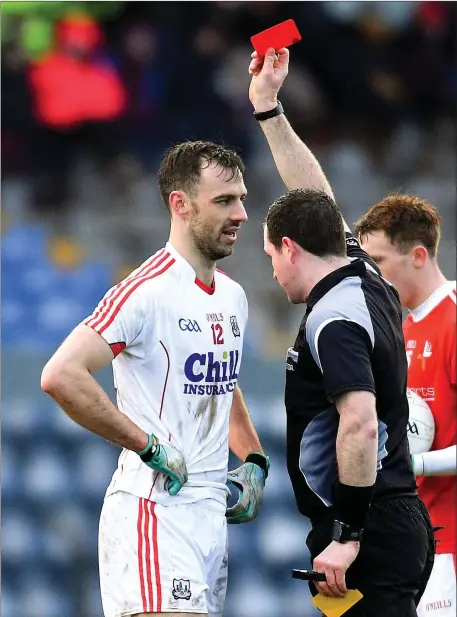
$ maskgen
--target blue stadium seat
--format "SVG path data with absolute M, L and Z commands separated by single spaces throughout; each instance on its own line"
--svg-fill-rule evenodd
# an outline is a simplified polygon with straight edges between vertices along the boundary
M 224 614 L 231 615 L 238 617 L 277 617 L 282 614 L 281 611 L 282 605 L 278 596 L 278 591 L 274 586 L 266 582 L 266 573 L 259 562 L 258 568 L 254 569 L 244 570 L 242 566 L 229 568 L 229 587 L 230 591 L 227 596 L 226 607 Z M 252 564 L 254 560 L 250 559 L 248 563 Z
M 2 499 L 4 507 L 14 502 L 23 490 L 21 475 L 18 471 L 20 468 L 21 461 L 20 456 L 17 456 L 12 447 L 2 435 Z
M 45 395 L 40 392 L 39 395 L 40 401 L 36 401 L 32 398 L 19 395 L 14 397 L 6 397 L 2 403 L 2 430 L 4 436 L 15 438 L 20 441 L 35 436 L 42 431 L 49 431 L 49 422 L 46 405 Z
M 71 499 L 73 487 L 73 468 L 72 461 L 64 458 L 57 448 L 43 442 L 34 444 L 29 450 L 27 460 L 23 462 L 22 468 L 24 491 L 28 499 L 38 504 L 45 504 L 52 503 L 59 504 Z
M 100 502 L 111 480 L 111 478 L 117 466 L 117 460 L 120 453 L 120 449 L 105 443 L 99 438 L 90 436 L 90 439 L 80 445 L 78 453 L 75 459 L 75 464 L 77 472 L 75 490 L 85 499 Z
M 41 535 L 36 524 L 21 506 L 20 502 L 15 502 L 14 507 L 9 503 L 4 504 L 4 510 L 2 514 L 2 575 L 9 566 L 13 567 L 23 564 L 26 557 L 27 563 L 32 565 L 36 563 L 40 556 L 42 549 Z
M 86 574 L 83 579 L 83 594 L 81 600 L 81 614 L 85 617 L 99 617 L 103 614 L 102 607 L 99 581 L 98 566 Z
M 42 558 L 48 569 L 58 566 L 69 567 L 83 557 L 90 555 L 96 555 L 97 547 L 97 526 L 93 516 L 89 515 L 77 502 L 75 497 L 71 503 L 60 504 L 56 503 L 54 507 L 43 521 L 41 526 L 43 549 Z
M 41 571 L 27 571 L 20 579 L 18 593 L 20 600 L 21 612 L 20 610 L 21 617 L 76 617 L 76 603 L 72 597 L 70 591 L 57 585 L 53 577 Z
M 67 296 L 77 299 L 83 303 L 88 314 L 90 314 L 108 290 L 113 284 L 113 276 L 112 269 L 106 264 L 95 262 L 86 262 L 77 270 L 66 272 L 62 287 L 62 289 Z
M 4 577 L 2 571 L 2 578 L 1 601 L 1 613 L 2 617 L 16 617 L 21 614 L 20 605 L 20 599 L 18 595 L 10 585 L 5 584 Z
M 23 270 L 25 265 L 30 265 L 42 261 L 46 254 L 46 246 L 49 235 L 45 227 L 37 223 L 23 223 L 23 224 L 15 226 L 8 230 L 2 237 L 1 255 L 2 261 L 2 273 L 4 268 L 8 270 L 14 268 L 18 272 Z

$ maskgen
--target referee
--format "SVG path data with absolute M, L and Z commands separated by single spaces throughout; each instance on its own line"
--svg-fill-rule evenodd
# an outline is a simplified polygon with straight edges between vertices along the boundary
M 319 591 L 328 596 L 342 597 L 348 589 L 358 588 L 365 597 L 347 612 L 348 617 L 413 617 L 433 566 L 434 554 L 433 530 L 426 508 L 417 495 L 407 440 L 408 405 L 406 396 L 407 366 L 402 329 L 401 307 L 396 290 L 382 278 L 376 265 L 360 247 L 342 218 L 322 169 L 311 152 L 292 130 L 276 96 L 288 72 L 288 51 L 284 49 L 276 53 L 270 49 L 263 62 L 254 55 L 250 67 L 251 78 L 250 97 L 257 119 L 267 139 L 279 172 L 289 191 L 271 206 L 266 217 L 264 247 L 271 258 L 275 277 L 293 304 L 306 303 L 306 309 L 294 346 L 288 350 L 286 364 L 287 457 L 289 473 L 300 512 L 311 520 L 311 530 L 307 542 L 315 570 L 325 573 L 327 582 L 310 583 L 312 593 Z

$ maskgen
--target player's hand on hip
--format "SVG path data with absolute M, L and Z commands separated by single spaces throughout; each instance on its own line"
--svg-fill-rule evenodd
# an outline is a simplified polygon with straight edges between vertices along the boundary
M 236 486 L 240 493 L 238 501 L 234 506 L 227 508 L 226 513 L 227 522 L 230 524 L 237 524 L 247 522 L 255 519 L 259 511 L 263 501 L 263 497 L 266 475 L 263 469 L 257 464 L 250 462 L 246 462 L 238 468 L 228 473 L 227 478 L 229 482 Z M 267 461 L 267 469 L 269 465 L 269 458 L 265 457 Z
M 249 98 L 256 112 L 268 111 L 276 106 L 278 93 L 288 73 L 289 56 L 289 52 L 287 48 L 283 48 L 275 52 L 273 48 L 268 50 L 264 58 L 258 56 L 257 52 L 253 52 L 251 56 L 251 62 L 249 66 L 249 72 L 252 78 L 249 90 Z
M 330 545 L 319 555 L 313 560 L 313 569 L 318 572 L 325 573 L 326 577 L 326 582 L 314 582 L 316 589 L 324 595 L 335 597 L 344 597 L 347 591 L 345 576 L 347 570 L 357 557 L 360 547 L 360 542 L 352 542 L 340 543 L 333 540 Z
M 149 437 L 149 442 L 147 448 L 138 454 L 145 464 L 152 469 L 168 477 L 166 485 L 169 494 L 173 496 L 177 494 L 188 479 L 188 474 L 184 458 L 181 451 L 169 443 L 161 443 L 156 436 L 151 434 Z

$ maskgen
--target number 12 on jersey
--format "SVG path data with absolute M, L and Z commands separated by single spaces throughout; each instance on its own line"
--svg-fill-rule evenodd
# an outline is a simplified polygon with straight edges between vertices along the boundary
M 216 324 L 212 324 L 211 327 L 213 335 L 213 343 L 216 345 L 220 345 L 224 344 L 223 334 L 223 330 L 222 326 L 218 323 Z

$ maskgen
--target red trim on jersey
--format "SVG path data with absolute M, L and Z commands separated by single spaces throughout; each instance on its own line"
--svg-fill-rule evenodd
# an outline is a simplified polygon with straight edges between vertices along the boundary
M 146 556 L 146 566 L 147 584 L 149 599 L 149 605 L 148 610 L 149 612 L 153 610 L 153 598 L 152 587 L 151 564 L 151 544 L 149 538 L 149 520 L 150 512 L 148 506 L 145 504 L 150 503 L 143 499 L 145 507 L 145 530 Z
M 206 293 L 209 295 L 213 295 L 215 291 L 215 282 L 213 278 L 212 284 L 213 285 L 209 286 L 202 281 L 196 277 L 195 280 L 195 284 L 200 288 Z
M 156 472 L 156 475 L 152 484 L 150 492 L 148 498 L 148 500 L 150 500 L 152 493 L 153 489 L 158 478 L 159 474 L 160 473 Z
M 134 276 L 130 275 L 121 281 L 109 291 L 107 293 L 97 309 L 95 310 L 93 314 L 86 319 L 83 323 L 91 327 L 95 327 L 90 323 L 97 319 L 98 319 L 105 309 L 108 302 L 120 288 L 124 288 L 136 277 L 144 275 L 149 268 L 157 262 L 164 253 L 166 249 L 163 249 L 147 260 L 143 266 Z
M 216 268 L 216 271 L 221 274 L 222 274 L 231 280 L 235 280 L 231 278 L 233 277 L 231 277 L 224 271 L 218 268 Z
M 111 309 L 113 303 L 119 295 L 129 287 L 135 281 L 148 274 L 161 263 L 166 257 L 165 251 L 163 250 L 152 258 L 139 270 L 134 274 L 130 275 L 115 286 L 109 290 L 93 314 L 93 315 L 86 319 L 84 323 L 94 328 L 106 317 Z
M 139 286 L 145 282 L 153 279 L 167 271 L 176 261 L 173 259 L 166 263 L 160 270 L 154 271 L 146 276 L 142 277 L 138 280 L 136 280 L 136 276 L 131 282 L 135 281 L 133 285 L 129 285 L 129 290 L 125 289 L 119 292 L 112 300 L 106 315 L 101 318 L 97 323 L 92 326 L 95 329 L 108 315 L 110 310 L 112 310 L 110 318 L 97 330 L 100 335 L 109 327 L 124 304 L 130 296 Z M 118 304 L 113 310 L 113 303 L 124 291 L 126 292 Z M 163 261 L 168 257 L 164 257 L 158 265 Z
M 109 344 L 110 347 L 115 357 L 124 350 L 126 346 L 126 342 L 116 342 L 118 343 L 113 343 Z
M 156 584 L 157 599 L 156 612 L 160 613 L 162 606 L 162 596 L 161 583 L 159 562 L 158 539 L 158 524 L 157 517 L 155 513 L 155 508 L 156 504 L 153 502 L 149 502 L 151 511 L 152 521 L 152 534 L 153 542 L 154 564 Z
M 146 269 L 140 274 L 127 278 L 116 287 L 109 295 L 109 301 L 106 297 L 101 308 L 101 316 L 90 326 L 95 329 L 109 316 L 114 307 L 114 302 L 126 292 L 127 292 L 139 281 L 147 280 L 144 277 L 154 274 L 157 268 L 169 257 L 168 252 L 157 261 Z M 125 295 L 120 301 L 121 306 L 125 300 Z
M 170 367 L 170 359 L 168 351 L 162 341 L 159 342 L 162 346 L 166 354 L 167 358 L 167 369 L 162 395 L 160 408 L 159 415 L 159 419 L 161 419 L 161 417 L 163 409 L 164 398 L 166 390 L 168 379 Z
M 137 526 L 138 538 L 138 554 L 139 570 L 140 584 L 141 594 L 143 606 L 143 612 L 147 612 L 148 608 L 146 604 L 146 597 L 144 580 L 143 565 L 143 523 L 143 499 L 139 499 L 139 509 Z

